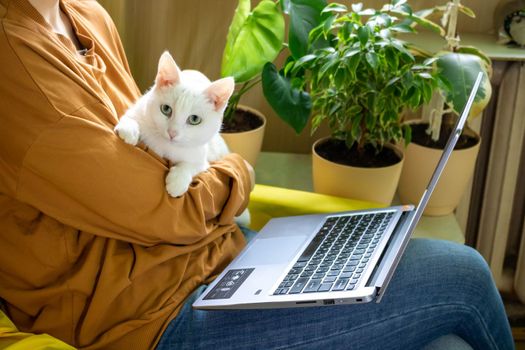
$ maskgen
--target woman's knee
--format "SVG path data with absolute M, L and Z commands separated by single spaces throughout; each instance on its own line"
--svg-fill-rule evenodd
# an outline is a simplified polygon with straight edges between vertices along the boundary
M 465 245 L 443 240 L 421 239 L 413 239 L 410 243 L 400 268 L 403 272 L 416 278 L 423 285 L 430 284 L 441 293 L 445 290 L 450 289 L 450 292 L 458 292 L 479 294 L 475 291 L 489 292 L 493 293 L 495 289 L 490 269 L 482 256 L 474 249 Z

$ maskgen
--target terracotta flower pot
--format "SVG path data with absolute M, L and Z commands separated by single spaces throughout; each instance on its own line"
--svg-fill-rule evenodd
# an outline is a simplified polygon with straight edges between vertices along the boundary
M 480 144 L 480 136 L 469 130 L 477 139 L 477 143 L 472 147 L 453 151 L 424 212 L 424 215 L 433 216 L 438 216 L 447 215 L 453 212 L 458 205 L 469 181 L 473 174 L 476 160 Z M 398 193 L 402 203 L 407 203 L 417 204 L 419 201 L 424 190 L 427 186 L 431 176 L 444 150 L 430 148 L 413 143 L 410 143 L 405 151 L 405 160 L 398 188 Z
M 227 144 L 231 152 L 237 153 L 247 160 L 251 165 L 255 167 L 256 161 L 260 153 L 264 136 L 264 132 L 266 123 L 266 117 L 259 111 L 246 106 L 239 105 L 237 108 L 248 112 L 258 117 L 262 121 L 262 125 L 255 129 L 249 131 L 230 133 L 221 133 L 221 135 Z
M 403 163 L 403 154 L 398 148 L 393 145 L 384 145 L 394 150 L 400 157 L 401 161 L 391 166 L 375 168 L 364 168 L 338 164 L 328 160 L 320 156 L 315 149 L 318 144 L 323 142 L 329 138 L 324 138 L 315 142 L 312 148 L 312 158 L 313 180 L 314 191 L 320 193 L 362 200 L 379 203 L 386 205 L 390 205 L 395 194 Z

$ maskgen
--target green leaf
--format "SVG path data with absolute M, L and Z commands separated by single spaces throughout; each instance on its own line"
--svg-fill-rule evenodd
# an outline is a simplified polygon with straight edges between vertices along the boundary
M 438 11 L 439 10 L 435 7 L 427 9 L 425 9 L 414 12 L 414 15 L 421 18 L 426 18 Z
M 395 7 L 397 7 L 406 3 L 407 3 L 407 0 L 392 0 L 392 5 Z
M 359 40 L 362 46 L 366 45 L 367 41 L 368 43 L 370 33 L 370 29 L 366 26 L 363 26 L 358 28 L 357 33 Z
M 345 13 L 349 10 L 347 8 L 344 4 L 336 3 L 331 3 L 328 5 L 327 6 L 325 1 L 325 6 L 321 9 L 321 13 L 327 13 L 332 12 Z M 307 2 L 309 1 L 304 1 Z
M 397 55 L 395 54 L 395 50 L 391 49 L 392 48 L 387 48 L 385 51 L 385 57 L 390 68 L 393 72 L 397 71 L 399 64 L 399 59 Z
M 310 55 L 306 55 L 298 59 L 295 63 L 295 68 L 298 68 L 302 66 L 306 63 L 311 61 L 317 58 L 317 56 L 313 54 L 308 54 Z
M 334 54 L 330 54 L 332 55 L 328 55 L 327 58 L 328 59 L 321 68 L 319 72 L 319 78 L 323 77 L 324 75 L 338 63 L 337 56 Z
M 413 55 L 407 49 L 402 41 L 395 39 L 394 38 L 391 42 L 391 45 L 405 56 L 412 61 L 415 61 L 415 59 Z
M 487 55 L 477 48 L 472 46 L 461 46 L 456 49 L 456 52 L 470 54 L 478 56 L 483 60 L 484 60 L 487 65 L 487 67 L 490 67 L 492 63 L 490 58 Z
M 416 31 L 409 25 L 405 23 L 401 23 L 390 27 L 391 30 L 400 33 L 415 33 Z
M 363 9 L 363 3 L 356 3 L 351 5 L 352 9 L 353 12 L 358 13 Z
M 289 35 L 289 48 L 291 53 L 294 58 L 298 58 L 304 56 L 308 51 L 308 43 L 309 33 L 320 24 L 322 19 L 321 12 L 326 5 L 326 0 L 289 0 L 290 4 L 290 10 L 289 14 L 290 18 Z
M 313 134 L 318 128 L 321 124 L 324 119 L 324 116 L 320 114 L 316 114 L 312 119 L 312 127 L 311 134 Z
M 234 20 L 229 30 L 227 43 L 223 55 L 221 73 L 222 76 L 233 76 L 237 83 L 245 82 L 260 74 L 266 62 L 270 62 L 274 60 L 282 48 L 284 37 L 284 19 L 279 9 L 277 4 L 270 0 L 262 0 L 252 12 L 246 17 L 245 0 L 240 0 L 244 4 L 239 16 L 235 15 Z
M 412 16 L 413 12 L 411 7 L 407 4 L 406 5 L 406 1 L 404 1 L 403 4 L 399 5 L 396 5 L 396 8 L 400 8 L 401 10 L 402 11 L 406 13 L 410 16 Z
M 358 115 L 353 118 L 352 123 L 351 131 L 351 135 L 354 140 L 359 140 L 361 137 L 361 132 L 362 132 L 360 124 L 362 117 L 361 115 Z
M 347 61 L 347 66 L 350 72 L 355 76 L 357 68 L 361 60 L 361 56 L 360 54 L 356 54 L 356 55 L 351 56 L 350 60 Z
M 376 71 L 379 65 L 379 60 L 378 55 L 374 52 L 367 52 L 365 56 L 366 59 L 370 66 Z
M 460 4 L 459 7 L 459 11 L 460 11 L 468 16 L 472 18 L 476 18 L 476 16 L 474 12 L 471 8 L 467 7 L 462 4 Z
M 425 18 L 417 16 L 418 15 L 411 15 L 413 16 L 408 17 L 421 26 L 426 29 L 428 29 L 443 36 L 446 34 L 444 29 L 440 26 L 433 22 Z
M 365 117 L 365 122 L 366 128 L 370 130 L 374 128 L 374 123 L 375 125 L 376 120 L 373 114 L 369 113 L 367 113 Z
M 431 99 L 432 95 L 432 86 L 429 84 L 423 84 L 423 97 L 424 103 L 428 103 Z
M 361 16 L 371 16 L 375 14 L 376 14 L 376 10 L 369 8 L 370 9 L 366 9 L 361 11 L 360 10 L 358 14 Z
M 439 57 L 437 64 L 439 71 L 439 75 L 449 83 L 451 88 L 445 93 L 445 98 L 448 105 L 458 114 L 462 111 L 467 101 L 472 88 L 479 72 L 485 72 L 484 81 L 480 87 L 475 99 L 475 103 L 487 103 L 490 96 L 487 84 L 488 77 L 487 77 L 482 59 L 478 56 L 468 54 L 450 53 Z
M 224 68 L 226 58 L 231 56 L 236 40 L 244 24 L 250 13 L 251 6 L 250 4 L 250 0 L 239 0 L 231 23 L 227 35 L 227 37 L 222 59 L 222 65 Z
M 335 16 L 330 16 L 322 23 L 323 27 L 323 34 L 325 39 L 328 39 L 329 34 L 331 33 L 332 27 L 333 24 L 336 18 Z
M 263 92 L 268 102 L 281 119 L 291 126 L 298 133 L 302 132 L 308 121 L 312 107 L 312 101 L 309 94 L 301 90 L 292 88 L 289 80 L 279 74 L 274 64 L 269 61 L 264 67 L 262 75 L 262 82 Z
M 346 58 L 352 57 L 353 56 L 361 52 L 361 50 L 357 48 L 353 48 L 355 49 L 351 49 L 344 53 L 343 57 Z

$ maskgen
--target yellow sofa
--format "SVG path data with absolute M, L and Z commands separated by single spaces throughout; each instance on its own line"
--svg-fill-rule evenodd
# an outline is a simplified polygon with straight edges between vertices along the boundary
M 275 217 L 291 216 L 300 215 L 355 210 L 370 208 L 381 207 L 380 204 L 325 195 L 257 184 L 251 194 L 249 207 L 251 215 L 251 223 L 250 228 L 257 231 L 261 229 L 267 221 Z
M 33 334 L 20 332 L 4 313 L 0 309 L 0 349 L 5 350 L 75 350 L 74 348 L 61 341 L 46 334 L 41 334 L 37 335 Z

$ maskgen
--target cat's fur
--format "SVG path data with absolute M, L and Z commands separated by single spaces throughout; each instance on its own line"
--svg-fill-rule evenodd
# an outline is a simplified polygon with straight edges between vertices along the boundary
M 160 58 L 154 86 L 145 94 L 124 114 L 115 128 L 115 132 L 128 144 L 135 145 L 141 141 L 157 154 L 173 163 L 166 178 L 166 190 L 173 197 L 179 197 L 188 190 L 194 176 L 209 168 L 209 162 L 217 160 L 230 152 L 219 133 L 225 108 L 234 89 L 234 79 L 230 77 L 220 79 L 212 82 L 202 73 L 192 70 L 181 71 L 169 53 L 165 51 Z M 196 126 L 191 124 L 200 121 Z M 247 217 L 241 220 L 244 224 Z

